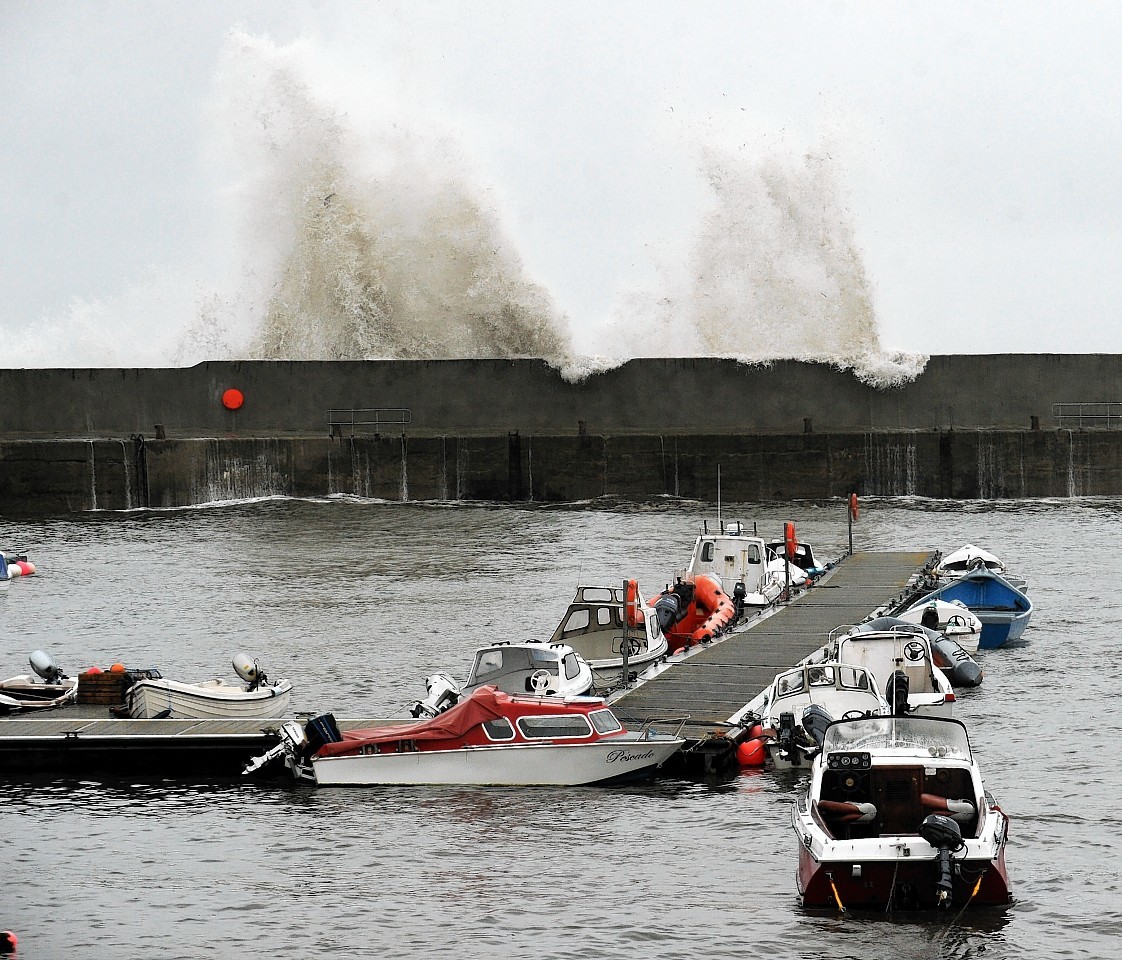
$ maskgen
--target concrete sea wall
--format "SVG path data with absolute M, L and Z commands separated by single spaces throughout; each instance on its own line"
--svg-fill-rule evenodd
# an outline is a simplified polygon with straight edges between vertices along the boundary
M 7 514 L 172 506 L 274 494 L 300 496 L 347 494 L 396 500 L 570 501 L 608 496 L 635 499 L 664 495 L 713 500 L 720 467 L 722 496 L 728 500 L 823 498 L 858 493 L 959 498 L 1050 497 L 1122 494 L 1122 433 L 1109 418 L 1057 420 L 1056 404 L 1102 404 L 1122 394 L 1122 357 L 1111 355 L 934 356 L 914 383 L 879 390 L 827 365 L 789 361 L 758 367 L 717 359 L 638 360 L 572 384 L 540 360 L 313 362 L 211 362 L 184 369 L 0 370 L 0 510 Z M 223 392 L 241 390 L 245 403 L 234 411 L 222 405 Z

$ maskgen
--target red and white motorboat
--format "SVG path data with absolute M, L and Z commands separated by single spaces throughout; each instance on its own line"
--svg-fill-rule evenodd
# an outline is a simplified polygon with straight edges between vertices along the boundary
M 824 732 L 821 753 L 814 759 L 809 787 L 793 807 L 793 826 L 799 842 L 798 889 L 805 907 L 943 908 L 1009 904 L 1012 898 L 1004 857 L 1009 819 L 985 788 L 963 723 L 947 718 L 913 715 L 868 717 L 834 722 Z
M 510 695 L 488 685 L 475 690 L 470 697 L 432 718 L 376 728 L 339 731 L 332 714 L 311 719 L 304 727 L 292 720 L 281 728 L 282 743 L 246 767 L 247 774 L 282 755 L 295 776 L 322 785 L 585 785 L 630 780 L 650 776 L 686 743 L 676 732 L 672 735 L 655 732 L 648 721 L 639 732 L 628 732 L 601 698 Z

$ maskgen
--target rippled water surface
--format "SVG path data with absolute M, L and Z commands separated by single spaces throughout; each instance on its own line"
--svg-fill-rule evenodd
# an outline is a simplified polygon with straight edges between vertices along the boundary
M 868 502 L 854 531 L 856 549 L 953 550 L 969 540 L 997 552 L 1028 580 L 1037 610 L 1022 643 L 982 654 L 986 682 L 958 701 L 989 786 L 1013 819 L 1007 859 L 1017 901 L 1011 908 L 951 916 L 807 914 L 795 902 L 796 847 L 788 816 L 798 780 L 756 771 L 717 784 L 664 779 L 643 787 L 562 789 L 428 788 L 321 790 L 280 782 L 89 781 L 8 777 L 0 818 L 6 873 L 0 899 L 0 927 L 18 932 L 22 957 L 344 957 L 739 958 L 1114 957 L 1122 934 L 1118 682 L 1122 500 L 973 503 Z M 41 574 L 0 588 L 0 674 L 24 673 L 29 651 L 44 647 L 69 672 L 118 660 L 186 679 L 231 675 L 230 660 L 241 649 L 259 658 L 271 674 L 295 679 L 298 710 L 333 709 L 338 715 L 399 715 L 435 669 L 463 674 L 475 646 L 494 638 L 548 637 L 579 581 L 619 581 L 635 575 L 648 593 L 659 590 L 686 558 L 705 508 L 695 504 L 553 508 L 269 501 L 159 513 L 95 514 L 27 524 L 0 520 L 0 547 L 28 551 Z M 848 543 L 840 504 L 726 505 L 725 516 L 744 518 L 777 537 L 788 518 L 821 555 L 836 556 Z

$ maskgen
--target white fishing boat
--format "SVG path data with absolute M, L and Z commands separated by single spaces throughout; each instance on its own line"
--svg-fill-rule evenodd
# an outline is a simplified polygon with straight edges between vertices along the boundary
M 686 743 L 678 734 L 657 733 L 650 721 L 637 732 L 628 732 L 601 698 L 511 695 L 485 685 L 448 710 L 424 720 L 377 728 L 340 732 L 332 714 L 315 717 L 304 726 L 293 720 L 283 724 L 280 744 L 248 765 L 248 774 L 283 756 L 293 775 L 321 786 L 418 785 L 577 785 L 600 784 L 649 777 Z
M 655 609 L 645 604 L 635 581 L 631 579 L 625 587 L 586 585 L 579 586 L 562 619 L 550 638 L 550 642 L 568 645 L 590 665 L 597 689 L 619 682 L 626 666 L 628 674 L 639 673 L 668 654 L 668 642 L 662 632 Z
M 137 719 L 171 718 L 208 719 L 235 719 L 280 718 L 288 713 L 293 683 L 286 678 L 271 682 L 256 662 L 243 653 L 233 659 L 234 670 L 243 682 L 235 685 L 218 678 L 190 683 L 163 678 L 156 670 L 147 671 L 147 676 L 134 682 L 127 689 L 122 713 Z
M 944 556 L 932 570 L 932 575 L 935 580 L 941 583 L 961 577 L 969 572 L 984 569 L 1001 577 L 1023 593 L 1027 593 L 1027 581 L 1023 578 L 1011 573 L 1003 560 L 992 553 L 973 544 L 968 544 Z
M 900 619 L 935 630 L 947 636 L 972 655 L 978 652 L 983 626 L 981 620 L 960 601 L 948 601 L 936 599 L 922 599 L 906 610 L 895 615 Z
M 944 672 L 936 666 L 930 640 L 923 628 L 888 618 L 881 618 L 849 628 L 847 633 L 832 638 L 826 650 L 825 660 L 860 666 L 871 672 L 882 686 L 885 697 L 895 713 L 909 713 L 930 716 L 950 716 L 956 699 L 951 682 Z
M 793 806 L 793 826 L 798 839 L 797 887 L 805 907 L 901 909 L 936 907 L 962 909 L 970 905 L 1005 905 L 1012 899 L 1004 857 L 1009 820 L 986 790 L 963 723 L 951 719 L 910 716 L 887 716 L 835 721 L 823 733 L 821 751 L 814 759 L 808 788 Z
M 38 649 L 30 655 L 29 661 L 34 673 L 16 676 L 0 682 L 0 715 L 19 712 L 38 711 L 59 707 L 72 702 L 76 699 L 79 679 L 68 677 L 57 668 L 48 654 Z
M 544 696 L 572 697 L 584 695 L 592 689 L 594 681 L 591 666 L 568 644 L 532 641 L 516 642 L 500 641 L 477 650 L 467 681 L 462 683 L 446 673 L 434 674 L 426 679 L 427 697 L 411 704 L 410 712 L 415 717 L 434 716 L 459 702 L 481 686 L 491 686 L 507 694 L 530 694 Z
M 710 531 L 707 523 L 703 524 L 701 533 L 696 539 L 690 560 L 680 579 L 690 582 L 703 575 L 714 576 L 725 593 L 732 597 L 738 608 L 762 608 L 772 605 L 782 594 L 787 584 L 781 560 L 771 557 L 764 540 L 754 532 L 750 533 L 742 521 L 719 521 L 715 532 Z M 791 563 L 789 573 L 793 584 L 805 584 L 807 573 Z
M 889 714 L 891 707 L 881 692 L 875 676 L 867 669 L 859 665 L 831 662 L 804 663 L 777 674 L 769 688 L 730 719 L 731 724 L 748 728 L 750 737 L 762 739 L 768 763 L 776 770 L 807 769 L 820 747 L 821 733 L 829 723 L 836 719 Z

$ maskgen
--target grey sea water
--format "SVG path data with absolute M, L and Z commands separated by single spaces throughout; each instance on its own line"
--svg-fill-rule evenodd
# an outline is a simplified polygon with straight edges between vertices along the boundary
M 813 958 L 1114 957 L 1122 933 L 1118 682 L 1122 500 L 960 503 L 888 500 L 866 503 L 854 533 L 857 549 L 949 550 L 971 541 L 997 552 L 1028 580 L 1037 610 L 1022 643 L 981 654 L 986 682 L 957 701 L 990 788 L 1013 819 L 1007 858 L 1016 904 L 954 916 L 806 914 L 796 903 L 796 843 L 788 818 L 799 780 L 757 771 L 714 783 L 668 779 L 628 788 L 538 789 L 461 788 L 316 790 L 283 782 L 4 778 L 0 820 L 6 878 L 0 896 L 0 928 L 18 932 L 21 958 L 274 957 Z M 648 594 L 662 587 L 685 561 L 707 506 L 679 502 L 533 507 L 268 500 L 165 512 L 98 513 L 25 523 L 0 519 L 0 547 L 28 551 L 41 572 L 0 589 L 0 674 L 24 673 L 29 651 L 44 647 L 68 672 L 119 661 L 187 679 L 232 675 L 229 661 L 242 649 L 260 659 L 271 675 L 295 679 L 298 710 L 330 709 L 341 715 L 395 715 L 423 692 L 423 677 L 437 669 L 463 674 L 475 646 L 495 638 L 547 637 L 579 582 L 637 579 Z M 825 556 L 837 556 L 848 543 L 842 504 L 727 504 L 723 511 L 778 536 L 786 519 Z

